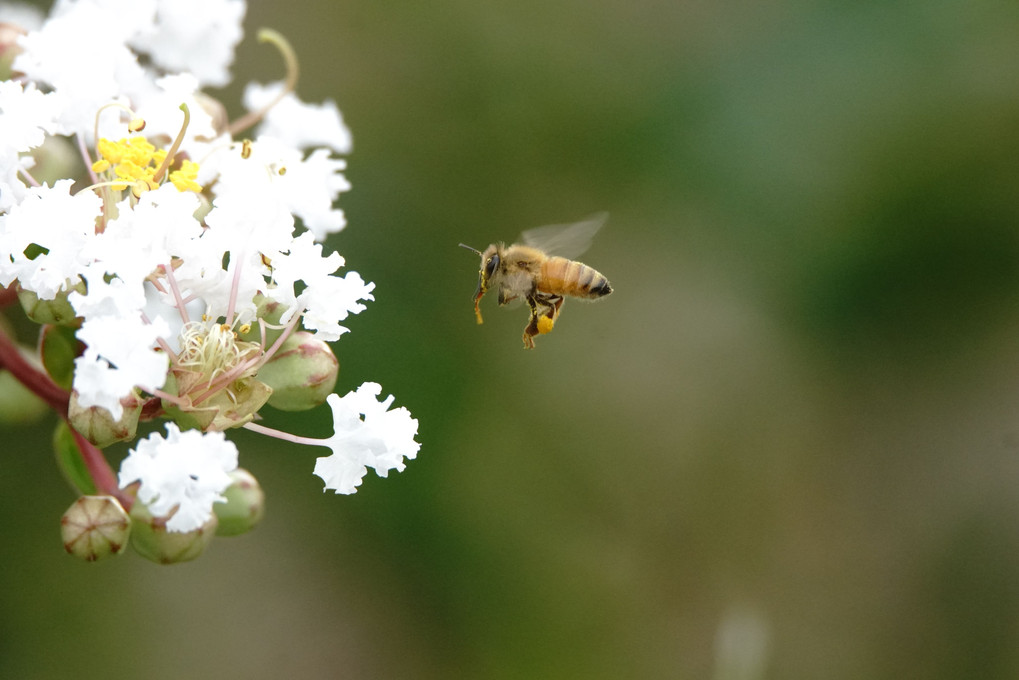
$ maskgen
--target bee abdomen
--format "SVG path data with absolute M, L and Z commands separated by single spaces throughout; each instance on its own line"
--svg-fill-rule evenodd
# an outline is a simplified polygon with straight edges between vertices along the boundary
M 566 295 L 583 298 L 594 299 L 611 293 L 612 289 L 607 279 L 593 268 L 582 263 L 559 257 L 551 257 L 543 263 L 541 281 L 537 289 L 543 292 L 559 295 Z

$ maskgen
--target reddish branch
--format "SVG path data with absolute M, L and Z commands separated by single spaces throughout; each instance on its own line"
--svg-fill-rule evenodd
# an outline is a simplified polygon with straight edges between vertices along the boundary
M 57 385 L 45 372 L 28 360 L 6 333 L 0 330 L 0 367 L 8 370 L 24 385 L 43 400 L 58 413 L 65 417 L 68 412 L 70 393 Z
M 103 494 L 115 496 L 126 510 L 130 509 L 133 504 L 134 499 L 119 488 L 117 479 L 100 449 L 86 439 L 71 426 L 70 430 L 81 453 L 86 466 L 98 491 Z
M 7 334 L 0 330 L 0 368 L 10 371 L 15 378 L 43 400 L 63 418 L 67 419 L 70 393 L 57 385 L 45 372 L 29 361 Z M 100 449 L 86 439 L 71 426 L 70 429 L 90 475 L 99 492 L 115 496 L 126 508 L 130 508 L 133 499 L 119 489 L 116 477 L 102 453 Z

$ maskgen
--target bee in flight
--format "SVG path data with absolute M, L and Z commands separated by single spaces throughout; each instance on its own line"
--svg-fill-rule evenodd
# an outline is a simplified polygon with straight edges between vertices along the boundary
M 478 285 L 473 300 L 478 325 L 484 322 L 478 304 L 489 289 L 498 287 L 498 304 L 503 305 L 522 297 L 530 307 L 530 318 L 523 334 L 524 349 L 534 349 L 534 336 L 551 332 L 566 296 L 588 299 L 596 299 L 612 293 L 612 289 L 607 278 L 591 267 L 572 259 L 587 250 L 595 233 L 603 226 L 607 218 L 607 213 L 600 213 L 583 221 L 571 224 L 545 226 L 526 231 L 521 235 L 522 243 L 507 246 L 502 243 L 491 244 L 482 252 L 464 244 L 459 245 L 479 255 L 481 260 Z

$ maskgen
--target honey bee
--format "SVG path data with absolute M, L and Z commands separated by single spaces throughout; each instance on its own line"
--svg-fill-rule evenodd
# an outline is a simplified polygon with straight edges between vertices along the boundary
M 478 284 L 473 300 L 477 324 L 484 323 L 479 306 L 481 299 L 489 289 L 498 287 L 498 301 L 500 306 L 522 297 L 530 307 L 530 318 L 523 334 L 524 349 L 534 349 L 534 337 L 551 331 L 559 315 L 565 296 L 593 300 L 612 293 L 612 289 L 607 278 L 591 267 L 572 259 L 587 250 L 595 233 L 604 225 L 608 214 L 600 213 L 580 222 L 563 225 L 551 225 L 525 231 L 521 237 L 523 243 L 506 246 L 502 243 L 491 244 L 483 252 L 462 243 L 458 245 L 479 255 L 481 260 Z

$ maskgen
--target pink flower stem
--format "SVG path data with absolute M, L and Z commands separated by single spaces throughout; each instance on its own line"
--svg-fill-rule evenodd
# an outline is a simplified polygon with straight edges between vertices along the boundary
M 186 324 L 190 322 L 189 316 L 186 307 L 186 303 L 182 298 L 181 293 L 173 273 L 172 263 L 168 263 L 164 268 L 166 279 L 175 300 L 175 303 L 182 320 L 182 322 Z
M 305 445 L 316 446 L 329 447 L 329 439 L 321 439 L 301 436 L 267 427 L 253 422 L 247 422 L 242 427 L 247 430 L 293 443 Z

